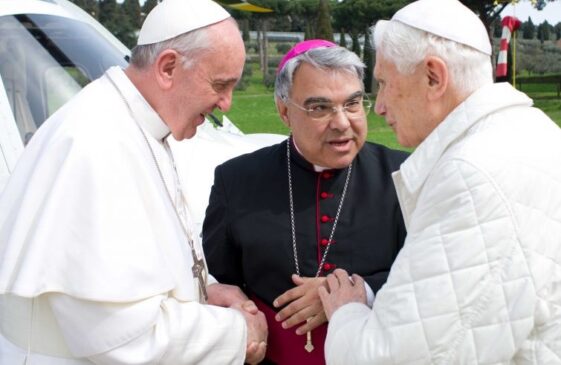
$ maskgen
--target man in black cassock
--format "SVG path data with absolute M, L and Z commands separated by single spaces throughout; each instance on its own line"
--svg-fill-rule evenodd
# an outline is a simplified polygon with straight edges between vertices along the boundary
M 281 364 L 325 364 L 323 346 L 326 332 L 326 318 L 318 294 L 318 287 L 325 286 L 325 276 L 338 267 L 360 275 L 366 279 L 365 289 L 370 302 L 386 280 L 390 267 L 403 243 L 406 232 L 391 176 L 408 155 L 404 152 L 392 150 L 377 144 L 365 142 L 367 130 L 367 114 L 371 105 L 366 97 L 362 80 L 364 65 L 354 53 L 327 41 L 313 40 L 301 42 L 289 51 L 279 65 L 275 87 L 275 98 L 280 117 L 291 130 L 291 135 L 286 141 L 231 160 L 217 167 L 203 228 L 203 244 L 210 273 L 221 283 L 236 285 L 252 298 L 266 315 L 269 328 L 267 362 Z

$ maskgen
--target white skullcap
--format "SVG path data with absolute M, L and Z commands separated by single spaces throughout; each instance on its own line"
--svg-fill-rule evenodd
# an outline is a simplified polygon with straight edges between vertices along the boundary
M 230 14 L 214 1 L 210 0 L 164 0 L 155 7 L 147 16 L 140 31 L 137 44 L 144 45 L 156 43 L 171 39 L 181 34 L 213 24 L 229 18 Z
M 435 35 L 473 48 L 485 54 L 490 55 L 492 51 L 488 33 L 485 27 L 477 15 L 464 5 L 457 0 L 418 0 L 404 7 L 394 14 L 391 21 L 398 21 L 411 27 L 416 28 Z M 377 44 L 384 31 L 387 21 L 377 21 L 374 34 Z

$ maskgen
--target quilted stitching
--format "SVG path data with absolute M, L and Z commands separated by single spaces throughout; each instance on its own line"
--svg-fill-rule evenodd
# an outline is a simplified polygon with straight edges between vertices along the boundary
M 326 346 L 328 363 L 353 364 L 369 363 L 382 364 L 561 364 L 561 132 L 539 112 L 529 108 L 509 107 L 515 91 L 497 97 L 497 88 L 493 85 L 476 97 L 480 100 L 501 99 L 501 103 L 493 104 L 501 113 L 481 111 L 475 114 L 488 116 L 467 129 L 462 137 L 446 146 L 438 146 L 433 152 L 442 153 L 437 162 L 426 147 L 420 159 L 411 162 L 396 175 L 395 182 L 408 226 L 408 237 L 393 266 L 387 284 L 379 291 L 372 311 L 367 315 L 356 312 L 353 304 L 342 307 L 332 317 Z M 471 124 L 460 111 L 473 110 L 477 105 L 462 107 L 455 117 L 467 126 Z M 430 171 L 422 171 L 424 156 L 429 162 Z M 411 183 L 408 179 L 426 176 L 426 181 Z M 336 345 L 342 340 L 349 349 Z M 417 151 L 409 158 L 415 159 Z M 438 135 L 447 135 L 441 130 Z

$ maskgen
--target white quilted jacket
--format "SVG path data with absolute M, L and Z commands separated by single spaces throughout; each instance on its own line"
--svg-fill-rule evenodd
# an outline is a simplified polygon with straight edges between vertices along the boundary
M 530 107 L 532 101 L 506 84 L 493 84 L 478 90 L 452 112 L 426 139 L 393 176 L 408 230 L 408 237 L 392 268 L 387 283 L 378 293 L 372 310 L 359 303 L 347 304 L 335 312 L 331 320 L 326 345 L 326 357 L 329 364 L 561 364 L 561 129 L 539 110 Z

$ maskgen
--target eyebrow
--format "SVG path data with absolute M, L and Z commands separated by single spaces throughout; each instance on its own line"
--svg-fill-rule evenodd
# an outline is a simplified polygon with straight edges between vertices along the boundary
M 309 106 L 310 104 L 323 103 L 332 103 L 332 100 L 322 97 L 310 97 L 305 100 L 303 106 Z M 345 103 L 349 101 L 353 100 L 364 95 L 364 92 L 361 90 L 355 92 L 348 97 L 345 101 Z

